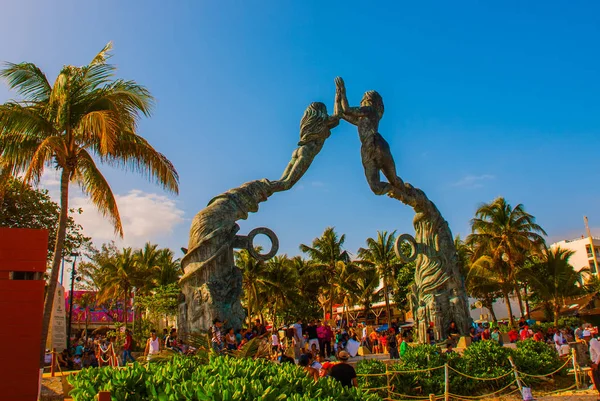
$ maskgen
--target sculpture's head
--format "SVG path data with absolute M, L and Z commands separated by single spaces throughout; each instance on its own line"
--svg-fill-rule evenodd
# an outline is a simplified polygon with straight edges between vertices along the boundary
M 384 107 L 383 100 L 381 96 L 378 92 L 373 90 L 365 92 L 361 101 L 361 106 L 369 106 L 374 108 L 378 115 L 381 120 L 384 113 Z
M 325 104 L 321 102 L 314 102 L 309 105 L 305 111 L 300 123 L 300 129 L 301 135 L 308 133 L 315 133 L 321 131 L 327 127 L 327 122 L 328 116 L 327 109 Z

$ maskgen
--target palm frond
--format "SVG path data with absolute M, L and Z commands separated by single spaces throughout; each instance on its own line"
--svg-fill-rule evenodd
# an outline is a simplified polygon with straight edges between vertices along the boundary
M 5 78 L 10 89 L 13 89 L 27 100 L 34 102 L 44 102 L 49 99 L 51 91 L 51 87 L 45 75 L 35 64 L 29 63 L 21 63 L 17 64 L 11 63 L 5 63 L 5 67 L 0 70 L 0 77 Z
M 123 229 L 118 209 L 114 195 L 108 183 L 101 173 L 98 169 L 91 156 L 82 148 L 77 155 L 79 155 L 78 164 L 76 169 L 74 178 L 79 184 L 83 191 L 90 196 L 93 203 L 104 216 L 108 216 L 111 220 L 117 235 L 123 236 Z

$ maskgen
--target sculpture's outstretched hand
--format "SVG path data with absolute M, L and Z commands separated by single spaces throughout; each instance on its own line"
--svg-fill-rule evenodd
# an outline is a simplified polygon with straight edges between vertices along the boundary
M 340 77 L 339 76 L 335 78 L 336 90 L 336 94 L 342 95 L 345 96 L 346 92 L 344 80 Z

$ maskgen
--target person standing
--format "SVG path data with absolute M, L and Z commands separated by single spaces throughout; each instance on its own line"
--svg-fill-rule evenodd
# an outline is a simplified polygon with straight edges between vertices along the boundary
M 387 337 L 387 346 L 389 354 L 390 359 L 399 359 L 399 356 L 397 340 L 395 332 L 395 331 L 394 327 L 390 328 L 389 333 Z
M 592 380 L 596 389 L 600 396 L 600 371 L 599 367 L 600 361 L 600 342 L 595 338 L 589 339 L 592 337 L 587 329 L 582 334 L 583 336 L 583 340 L 589 342 L 589 349 L 591 364 L 591 374 Z
M 155 355 L 159 354 L 161 346 L 160 345 L 160 341 L 157 336 L 155 330 L 153 330 L 152 329 L 150 338 L 147 340 L 145 348 L 144 355 L 147 359 L 148 361 Z
M 128 357 L 131 362 L 135 362 L 135 360 L 132 356 L 131 352 L 132 346 L 132 341 L 133 341 L 131 333 L 129 329 L 126 329 L 125 334 L 125 341 L 123 346 L 122 361 L 122 366 L 126 366 L 127 361 Z
M 223 349 L 224 345 L 223 343 L 221 327 L 222 327 L 223 323 L 220 319 L 216 318 L 213 321 L 213 325 L 211 329 L 211 343 L 214 349 L 217 353 L 221 353 Z
M 325 324 L 325 322 L 321 322 L 321 323 L 317 328 L 317 333 L 319 344 L 319 351 L 322 358 L 324 358 L 326 355 L 329 356 L 330 352 L 330 343 L 329 345 L 327 354 L 325 354 L 326 341 L 327 335 L 327 330 Z
M 277 354 L 278 354 L 281 347 L 279 336 L 277 330 L 273 328 L 272 331 L 271 337 L 271 341 L 272 353 L 276 355 Z
M 408 349 L 408 345 L 406 336 L 402 336 L 400 345 L 400 349 L 399 356 L 402 357 L 405 355 Z
M 300 318 L 293 326 L 294 331 L 293 332 L 293 338 L 294 354 L 295 360 L 299 360 L 303 346 L 304 346 L 304 340 L 302 328 L 302 322 Z
M 309 323 L 309 324 L 307 328 L 308 346 L 309 349 L 312 349 L 312 345 L 315 345 L 318 350 L 319 345 L 319 341 L 317 331 L 317 326 L 314 320 Z
M 358 387 L 357 378 L 355 369 L 350 365 L 347 362 L 350 356 L 348 352 L 344 351 L 340 351 L 338 355 L 340 362 L 332 367 L 329 375 L 336 380 L 346 387 Z

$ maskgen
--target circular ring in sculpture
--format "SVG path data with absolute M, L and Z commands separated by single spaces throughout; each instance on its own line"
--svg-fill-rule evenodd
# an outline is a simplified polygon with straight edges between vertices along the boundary
M 413 236 L 409 234 L 403 234 L 398 236 L 395 242 L 394 246 L 394 250 L 398 258 L 404 263 L 408 263 L 412 262 L 416 259 L 418 246 Z M 409 256 L 405 255 L 401 250 L 400 246 L 402 242 L 406 242 L 410 245 L 411 251 Z
M 276 235 L 273 231 L 268 228 L 264 227 L 259 227 L 250 231 L 247 236 L 248 242 L 248 246 L 247 250 L 254 259 L 265 261 L 275 256 L 278 251 L 279 247 L 279 243 L 278 239 Z M 254 237 L 259 234 L 262 234 L 266 236 L 270 239 L 271 243 L 271 247 L 270 251 L 266 254 L 260 254 L 255 248 L 253 244 Z

